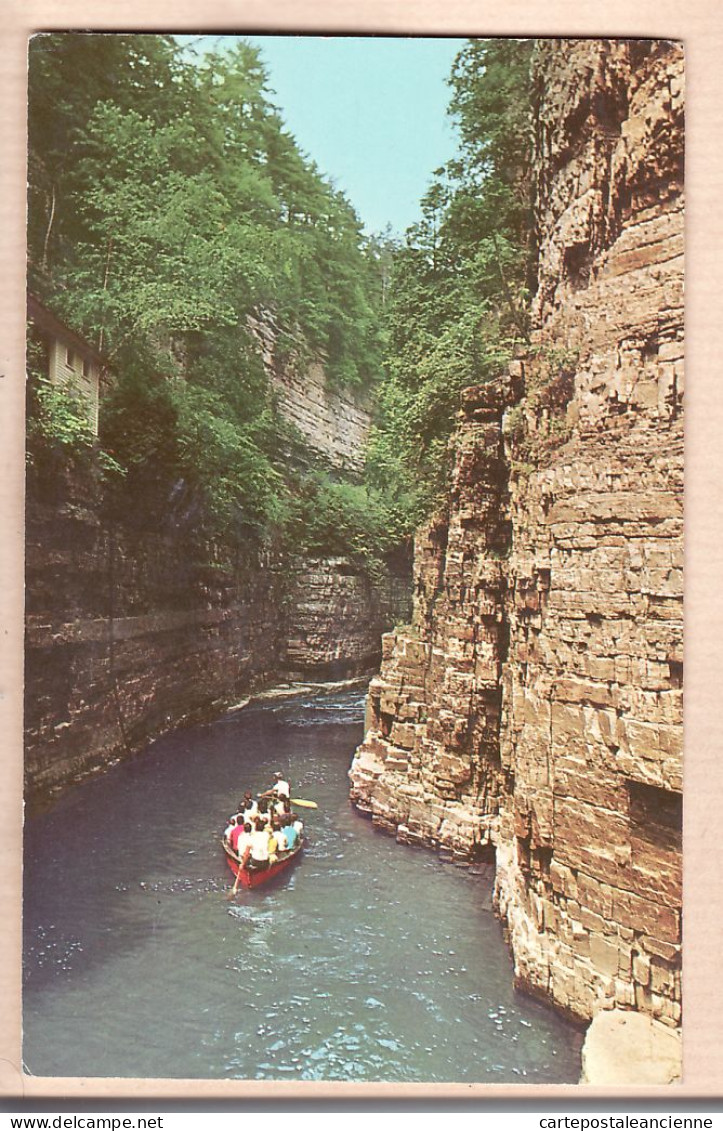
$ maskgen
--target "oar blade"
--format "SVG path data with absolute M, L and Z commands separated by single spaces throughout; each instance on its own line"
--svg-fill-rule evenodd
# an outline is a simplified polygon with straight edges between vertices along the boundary
M 236 875 L 235 881 L 231 891 L 228 896 L 229 901 L 235 898 L 238 890 L 240 879 L 240 869 Z
M 304 799 L 292 798 L 291 801 L 291 805 L 294 806 L 308 808 L 313 809 L 317 809 L 318 805 L 316 802 Z

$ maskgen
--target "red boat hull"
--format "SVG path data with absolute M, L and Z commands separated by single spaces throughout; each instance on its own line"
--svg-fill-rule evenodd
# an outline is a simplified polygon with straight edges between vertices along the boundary
M 235 878 L 239 879 L 240 885 L 247 888 L 254 888 L 267 882 L 289 867 L 300 855 L 302 848 L 301 842 L 293 852 L 272 864 L 265 870 L 250 870 L 241 866 L 240 862 L 229 846 L 224 841 L 223 846 L 227 862 Z

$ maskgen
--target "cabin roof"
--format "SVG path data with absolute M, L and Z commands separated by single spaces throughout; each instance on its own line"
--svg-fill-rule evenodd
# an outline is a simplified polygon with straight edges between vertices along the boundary
M 42 303 L 33 293 L 27 291 L 27 318 L 41 329 L 66 342 L 74 347 L 80 355 L 93 361 L 104 369 L 108 369 L 110 364 L 107 358 L 78 333 L 69 327 Z

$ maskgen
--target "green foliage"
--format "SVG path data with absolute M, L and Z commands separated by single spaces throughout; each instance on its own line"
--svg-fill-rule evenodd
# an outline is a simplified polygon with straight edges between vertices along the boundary
M 384 492 L 364 484 L 356 484 L 335 480 L 323 472 L 306 474 L 296 485 L 292 517 L 289 523 L 290 544 L 299 551 L 310 554 L 337 554 L 349 557 L 375 581 L 381 581 L 385 575 L 387 557 L 405 542 L 411 532 L 405 525 L 406 510 Z
M 395 251 L 386 321 L 387 333 L 386 379 L 382 389 L 378 424 L 371 441 L 369 480 L 403 496 L 412 523 L 436 506 L 447 484 L 450 439 L 462 389 L 492 378 L 503 370 L 526 335 L 526 314 L 532 249 L 528 131 L 531 41 L 473 40 L 457 56 L 450 81 L 453 93 L 450 109 L 460 131 L 460 156 L 438 172 L 422 204 L 422 221 L 408 231 L 405 245 Z
M 112 364 L 112 390 L 100 416 L 109 502 L 143 524 L 171 523 L 203 536 L 348 555 L 379 579 L 385 555 L 406 541 L 444 489 L 451 433 L 462 388 L 498 374 L 525 333 L 531 255 L 526 131 L 530 42 L 470 41 L 453 67 L 451 111 L 460 129 L 460 157 L 438 172 L 422 204 L 422 218 L 401 243 L 388 234 L 365 238 L 351 205 L 300 151 L 273 102 L 259 53 L 246 42 L 194 61 L 168 36 L 49 34 L 31 42 L 29 101 L 29 253 L 31 285 L 63 319 L 87 337 Z M 370 390 L 379 400 L 363 485 L 339 481 L 319 472 L 303 474 L 284 466 L 288 432 L 276 411 L 249 318 L 274 325 L 276 362 L 302 366 L 321 356 L 332 385 Z M 86 454 L 94 449 L 88 427 L 71 400 L 38 383 L 29 409 L 31 447 Z
M 80 389 L 71 385 L 62 387 L 52 384 L 47 374 L 47 361 L 43 342 L 29 331 L 27 355 L 26 404 L 27 425 L 26 446 L 26 462 L 29 470 L 40 473 L 56 474 L 65 468 L 80 467 L 97 468 L 101 475 L 123 475 L 123 469 L 112 456 L 98 445 L 90 421 L 90 403 Z
M 89 405 L 78 390 L 61 388 L 53 385 L 46 376 L 34 375 L 32 379 L 33 386 L 30 398 L 33 409 L 30 419 L 28 453 L 31 460 L 38 446 L 43 444 L 59 453 L 64 453 L 70 461 L 78 462 L 90 457 L 94 447 L 94 434 L 89 421 Z
M 525 399 L 511 409 L 506 418 L 506 435 L 512 451 L 512 468 L 518 475 L 526 476 L 540 466 L 550 453 L 565 444 L 571 438 L 572 426 L 567 415 L 567 407 L 574 394 L 574 379 L 579 354 L 577 350 L 568 348 L 552 348 L 545 346 L 528 350 L 525 377 Z
M 276 327 L 276 359 L 301 366 L 321 356 L 331 384 L 370 388 L 379 377 L 382 345 L 377 263 L 350 204 L 301 153 L 272 102 L 259 53 L 246 43 L 194 61 L 168 36 L 50 34 L 34 38 L 30 52 L 29 145 L 29 253 L 31 285 L 67 323 L 85 335 L 111 363 L 113 388 L 101 412 L 101 441 L 112 471 L 108 489 L 112 504 L 144 523 L 174 522 L 207 536 L 284 543 L 299 507 L 282 460 L 284 425 L 276 416 L 257 342 L 249 328 L 250 315 Z M 92 443 L 65 394 L 45 393 L 34 400 L 29 415 L 33 440 L 90 452 Z M 336 504 L 324 495 L 316 511 Z M 347 522 L 345 546 L 354 540 Z

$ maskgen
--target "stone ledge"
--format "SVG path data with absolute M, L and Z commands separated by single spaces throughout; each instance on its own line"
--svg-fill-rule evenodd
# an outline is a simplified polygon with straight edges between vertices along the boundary
M 588 1029 L 582 1049 L 582 1072 L 581 1083 L 598 1086 L 609 1085 L 663 1085 L 680 1082 L 682 1069 L 682 1044 L 680 1032 L 638 1012 L 615 1009 L 598 1013 Z

